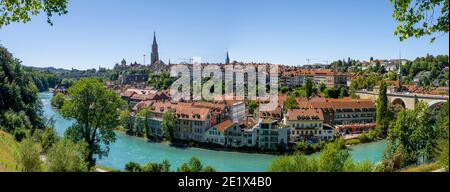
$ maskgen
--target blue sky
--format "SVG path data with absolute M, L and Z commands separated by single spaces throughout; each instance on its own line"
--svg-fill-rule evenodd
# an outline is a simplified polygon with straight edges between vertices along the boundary
M 147 55 L 146 62 L 150 60 L 150 52 L 153 33 L 156 30 L 159 46 L 160 58 L 165 61 L 180 62 L 181 58 L 200 57 L 209 62 L 223 62 L 228 49 L 232 60 L 248 62 L 267 62 L 290 65 L 304 65 L 307 58 L 311 59 L 311 63 L 331 61 L 349 57 L 366 61 L 372 56 L 376 58 L 398 58 L 400 48 L 404 58 L 410 59 L 428 54 L 449 54 L 448 34 L 443 35 L 433 44 L 429 44 L 430 36 L 419 39 L 410 39 L 402 43 L 392 34 L 397 24 L 391 16 L 393 7 L 388 0 L 345 0 L 341 1 L 329 0 L 318 1 L 282 0 L 130 0 L 71 0 L 69 4 L 69 14 L 53 18 L 54 26 L 47 25 L 45 16 L 36 16 L 27 24 L 12 24 L 0 29 L 0 44 L 6 47 L 18 58 L 22 60 L 24 65 L 44 67 L 49 66 L 82 69 L 104 67 L 111 67 L 124 58 L 128 61 L 143 63 L 143 54 Z

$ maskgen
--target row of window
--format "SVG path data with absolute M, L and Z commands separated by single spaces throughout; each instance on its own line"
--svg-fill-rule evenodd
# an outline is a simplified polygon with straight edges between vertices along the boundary
M 322 123 L 306 124 L 300 123 L 302 124 L 298 123 L 295 123 L 290 126 L 293 128 L 302 129 L 307 128 L 305 129 L 312 128 L 320 128 L 322 127 Z

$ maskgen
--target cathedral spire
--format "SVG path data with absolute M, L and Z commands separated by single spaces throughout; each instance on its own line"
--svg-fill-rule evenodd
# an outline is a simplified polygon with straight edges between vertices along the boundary
M 149 64 L 153 64 L 156 63 L 158 61 L 159 61 L 158 45 L 156 39 L 156 32 L 154 32 L 154 35 L 152 47 L 151 58 L 151 63 Z
M 228 50 L 227 53 L 225 64 L 230 64 L 230 60 Z
M 156 37 L 156 32 L 154 32 L 153 44 L 157 44 Z

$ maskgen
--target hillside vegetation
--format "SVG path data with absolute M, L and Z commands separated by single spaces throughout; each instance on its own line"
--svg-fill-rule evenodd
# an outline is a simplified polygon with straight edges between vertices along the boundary
M 16 161 L 15 154 L 17 152 L 18 148 L 17 142 L 15 141 L 14 137 L 9 134 L 5 132 L 0 130 L 0 172 L 12 172 L 17 171 L 17 169 L 18 165 Z

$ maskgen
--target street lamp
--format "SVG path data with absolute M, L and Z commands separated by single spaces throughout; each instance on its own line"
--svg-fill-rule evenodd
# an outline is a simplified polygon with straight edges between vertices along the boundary
M 143 56 L 143 65 L 147 65 L 145 63 L 145 59 L 146 55 L 144 53 Z

